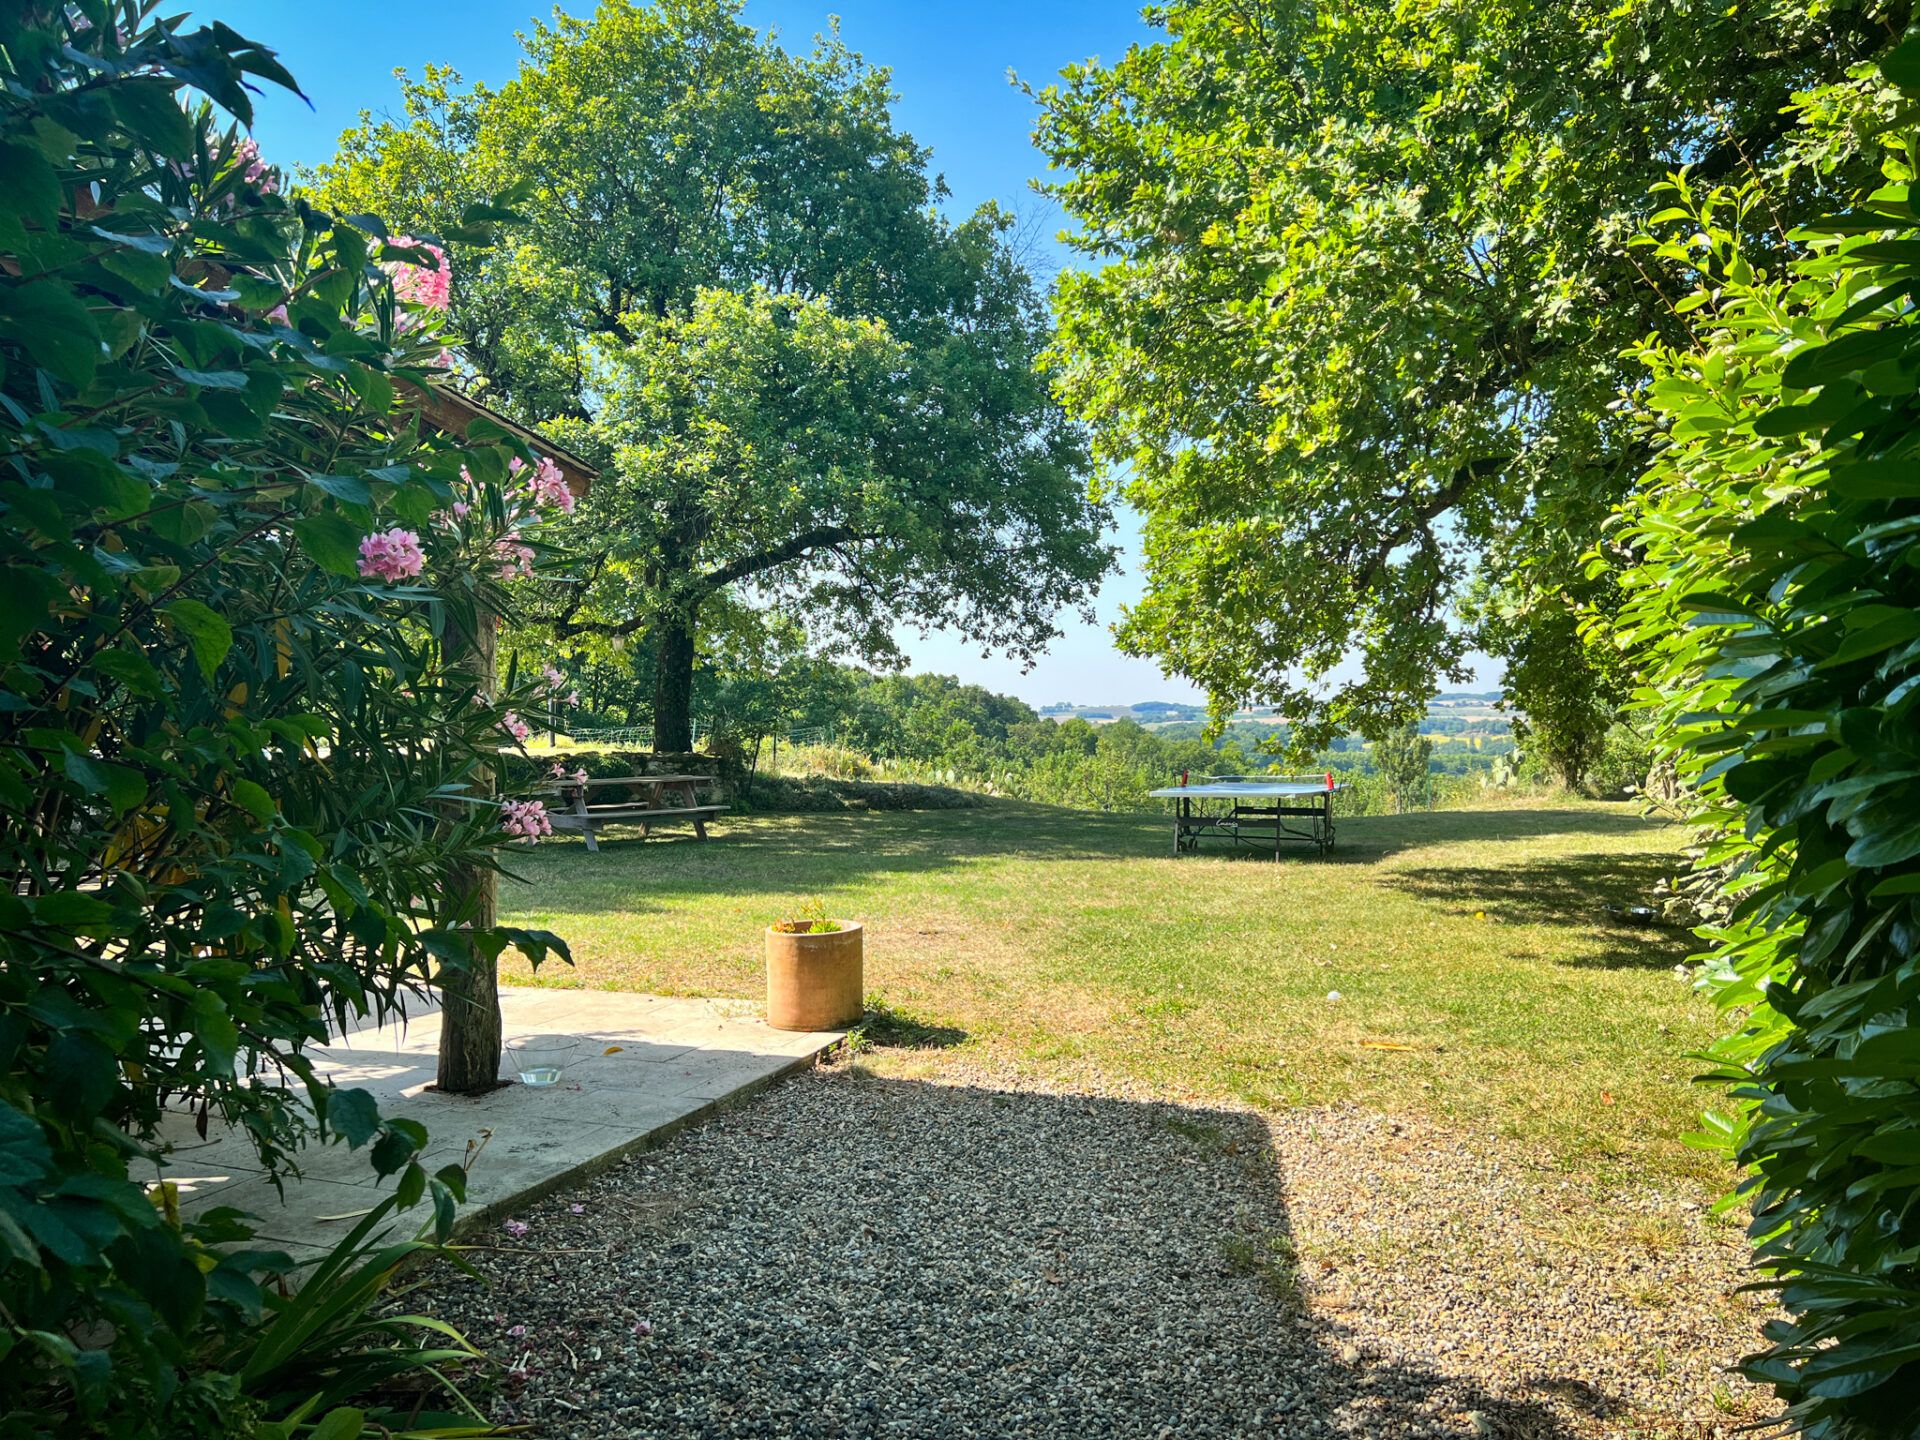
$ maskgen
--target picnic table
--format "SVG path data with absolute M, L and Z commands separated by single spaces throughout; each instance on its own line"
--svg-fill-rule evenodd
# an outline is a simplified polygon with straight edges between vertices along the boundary
M 543 793 L 559 795 L 562 808 L 550 808 L 547 815 L 553 828 L 582 830 L 588 851 L 597 852 L 596 827 L 610 823 L 637 824 L 644 838 L 659 821 L 686 820 L 692 824 L 697 840 L 707 840 L 706 821 L 726 810 L 726 806 L 699 802 L 695 787 L 716 784 L 715 776 L 667 774 L 564 780 L 543 788 Z M 595 804 L 588 801 L 591 790 L 620 786 L 645 796 Z
M 1201 839 L 1222 839 L 1238 847 L 1268 850 L 1278 859 L 1285 842 L 1310 843 L 1322 857 L 1332 851 L 1335 837 L 1333 796 L 1340 787 L 1330 772 L 1318 777 L 1284 776 L 1224 776 L 1149 791 L 1150 798 L 1174 799 L 1174 855 L 1198 850 Z

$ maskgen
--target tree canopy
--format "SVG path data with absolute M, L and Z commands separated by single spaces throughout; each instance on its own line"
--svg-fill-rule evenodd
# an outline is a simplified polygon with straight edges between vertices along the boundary
M 619 0 L 584 21 L 561 16 L 530 31 L 520 74 L 499 89 L 465 88 L 445 69 L 407 85 L 404 122 L 364 120 L 317 179 L 328 202 L 436 230 L 470 198 L 522 184 L 529 222 L 509 247 L 455 280 L 450 320 L 497 401 L 600 461 L 603 478 L 575 523 L 582 574 L 549 596 L 545 612 L 557 642 L 646 637 L 657 650 L 656 724 L 661 748 L 683 747 L 699 612 L 720 589 L 745 585 L 868 659 L 888 659 L 895 620 L 956 625 L 985 644 L 1028 656 L 1049 638 L 1060 607 L 1085 604 L 1110 562 L 1103 507 L 1086 493 L 1086 445 L 1033 368 L 1051 333 L 1044 303 L 1009 246 L 1010 217 L 992 205 L 957 223 L 938 210 L 946 194 L 923 149 L 892 126 L 888 77 L 829 36 L 798 56 L 740 22 L 732 0 L 667 0 L 644 8 Z
M 1148 593 L 1122 625 L 1122 642 L 1204 685 L 1218 709 L 1263 702 L 1323 723 L 1298 732 L 1309 743 L 1342 726 L 1377 732 L 1410 713 L 1477 643 L 1502 646 L 1569 603 L 1563 592 L 1608 510 L 1646 461 L 1645 443 L 1615 404 L 1638 381 L 1624 353 L 1647 333 L 1676 333 L 1667 300 L 1685 291 L 1662 261 L 1627 247 L 1659 181 L 1682 164 L 1709 182 L 1766 173 L 1782 206 L 1871 173 L 1872 158 L 1842 146 L 1807 164 L 1788 109 L 1795 94 L 1885 50 L 1905 26 L 1910 6 L 1873 0 L 1708 7 L 1659 0 L 1551 5 L 1481 0 L 1390 6 L 1355 0 L 1316 5 L 1193 0 L 1154 13 L 1168 35 L 1109 66 L 1074 67 L 1042 95 L 1037 141 L 1060 174 L 1049 186 L 1077 224 L 1070 240 L 1092 265 L 1061 280 L 1056 363 L 1071 407 L 1095 426 L 1097 455 L 1126 477 L 1118 487 L 1144 514 Z M 1510 686 L 1585 684 L 1580 666 L 1523 666 Z M 1505 625 L 1461 621 L 1455 605 L 1476 581 Z M 1357 652 L 1364 674 L 1323 692 L 1307 682 Z

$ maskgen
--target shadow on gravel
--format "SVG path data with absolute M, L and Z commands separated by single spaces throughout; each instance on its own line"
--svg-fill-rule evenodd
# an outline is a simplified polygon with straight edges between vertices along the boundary
M 1560 962 L 1581 967 L 1668 969 L 1697 948 L 1685 930 L 1628 923 L 1618 911 L 1651 904 L 1655 883 L 1676 873 L 1677 863 L 1667 856 L 1592 852 L 1502 868 L 1451 866 L 1397 870 L 1382 875 L 1380 882 L 1421 899 L 1439 902 L 1456 915 L 1483 911 L 1499 922 L 1567 927 L 1588 933 L 1605 942 L 1600 950 Z
M 1401 1357 L 1369 1354 L 1312 1300 L 1320 1272 L 1303 1276 L 1284 1200 L 1286 1182 L 1264 1123 L 1244 1112 L 881 1079 L 845 1070 L 799 1078 L 525 1214 L 531 1238 L 471 1254 L 486 1284 L 442 1271 L 424 1293 L 430 1309 L 462 1326 L 483 1347 L 524 1349 L 526 1377 L 495 1392 L 493 1414 L 553 1437 L 976 1437 L 1009 1440 L 1379 1436 L 1559 1440 L 1610 1403 L 1578 1381 L 1512 1374 L 1467 1378 Z M 1451 1317 L 1438 1315 L 1429 1344 L 1451 1346 Z M 646 1338 L 630 1339 L 636 1315 L 649 1317 Z M 505 1339 L 506 1323 L 524 1324 L 528 1340 Z M 1513 1315 L 1516 1331 L 1553 1318 Z

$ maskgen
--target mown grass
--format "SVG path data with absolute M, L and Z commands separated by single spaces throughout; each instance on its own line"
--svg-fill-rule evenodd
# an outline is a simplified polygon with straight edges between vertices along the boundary
M 1336 857 L 1320 862 L 1303 850 L 1280 862 L 1215 855 L 1171 859 L 1164 817 L 1098 815 L 1008 802 L 962 811 L 745 817 L 721 821 L 714 841 L 613 839 L 594 857 L 576 840 L 551 841 L 517 857 L 500 906 L 511 922 L 554 928 L 570 940 L 578 967 L 543 970 L 539 983 L 748 998 L 762 994 L 761 930 L 803 897 L 823 896 L 831 913 L 867 926 L 867 987 L 886 1007 L 876 1037 L 907 1036 L 882 1062 L 908 1072 L 939 1046 L 1049 1077 L 1138 1085 L 1175 1098 L 1236 1098 L 1264 1107 L 1344 1101 L 1430 1117 L 1533 1147 L 1543 1163 L 1605 1183 L 1654 1176 L 1721 1183 L 1719 1165 L 1680 1144 L 1707 1095 L 1688 1084 L 1717 1026 L 1711 1009 L 1671 972 L 1690 949 L 1685 935 L 1613 922 L 1605 902 L 1634 902 L 1676 865 L 1680 833 L 1643 820 L 1629 806 L 1565 801 L 1343 821 Z

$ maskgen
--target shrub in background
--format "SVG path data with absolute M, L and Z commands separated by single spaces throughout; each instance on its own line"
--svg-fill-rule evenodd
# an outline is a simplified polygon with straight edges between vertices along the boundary
M 1646 347 L 1659 451 L 1617 539 L 1634 554 L 1625 632 L 1642 653 L 1646 706 L 1716 838 L 1701 861 L 1722 874 L 1731 912 L 1699 933 L 1712 943 L 1703 981 L 1739 1024 L 1716 1055 L 1740 1111 L 1711 1127 L 1746 1171 L 1737 1193 L 1750 1202 L 1755 1260 L 1785 1308 L 1745 1372 L 1778 1390 L 1800 1432 L 1824 1438 L 1920 1434 L 1920 686 L 1920 218 L 1912 186 L 1917 157 L 1910 108 L 1886 140 L 1885 187 L 1766 246 L 1796 256 L 1781 274 L 1757 274 L 1749 257 L 1755 229 L 1777 224 L 1761 188 L 1700 193 L 1681 180 L 1658 223 L 1677 227 L 1660 254 L 1697 267 L 1701 288 L 1679 306 L 1694 331 L 1691 345 Z M 1920 93 L 1920 44 L 1907 40 L 1884 67 L 1910 104 Z M 1807 100 L 1814 121 L 1862 113 L 1857 93 Z M 1808 147 L 1855 144 L 1863 128 L 1813 124 Z
M 376 219 L 330 217 L 287 195 L 250 140 L 180 103 L 188 85 L 246 123 L 252 82 L 293 83 L 271 52 L 224 27 L 154 22 L 149 3 L 0 6 L 0 770 L 0 1173 L 0 1432 L 30 1436 L 286 1434 L 277 1403 L 213 1360 L 219 1340 L 257 1325 L 279 1257 L 217 1246 L 248 1234 L 232 1211 L 187 1218 L 148 1197 L 168 1111 L 231 1120 L 278 1170 L 313 1133 L 367 1149 L 373 1169 L 450 1221 L 463 1171 L 424 1172 L 420 1126 L 381 1117 L 367 1092 L 327 1086 L 303 1053 L 343 1016 L 381 1013 L 434 972 L 516 942 L 538 959 L 552 939 L 532 932 L 463 931 L 453 868 L 490 865 L 504 836 L 484 776 L 510 718 L 482 695 L 457 643 L 492 622 L 501 572 L 529 562 L 532 455 L 479 426 L 459 445 L 423 428 L 410 401 L 447 360 L 435 329 L 448 275 L 444 245 L 384 234 Z M 483 243 L 498 207 L 479 207 L 452 242 Z

